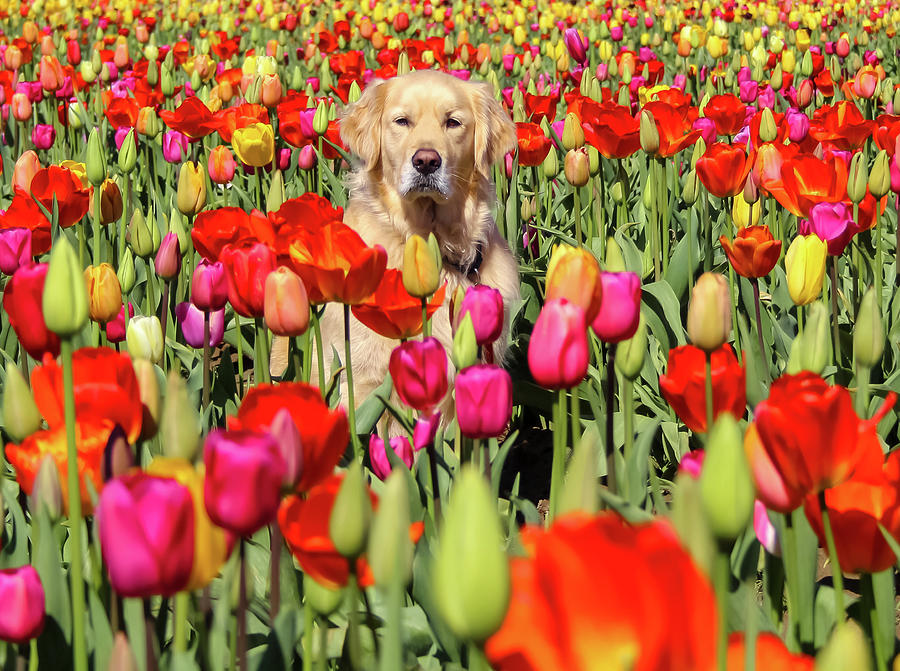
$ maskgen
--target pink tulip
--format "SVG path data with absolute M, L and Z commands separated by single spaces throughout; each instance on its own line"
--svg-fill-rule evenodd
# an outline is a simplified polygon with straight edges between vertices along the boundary
M 498 290 L 479 283 L 468 288 L 460 306 L 457 321 L 457 325 L 469 313 L 474 328 L 477 345 L 481 346 L 493 343 L 501 335 L 504 318 L 504 312 L 502 295 Z
M 177 304 L 175 311 L 176 318 L 181 325 L 182 333 L 187 344 L 197 350 L 203 347 L 204 328 L 204 312 L 199 309 L 189 302 L 182 302 Z M 209 312 L 210 320 L 210 326 L 209 347 L 214 348 L 221 344 L 224 339 L 225 308 Z
M 576 62 L 583 65 L 587 60 L 587 54 L 588 42 L 587 38 L 582 36 L 577 29 L 571 28 L 565 30 L 564 35 L 564 41 L 569 54 Z
M 125 341 L 126 337 L 126 329 L 127 325 L 126 312 L 126 307 L 123 305 L 117 317 L 105 324 L 105 328 L 107 340 L 112 343 L 117 343 Z M 128 306 L 128 318 L 134 317 L 134 310 L 133 306 L 129 301 Z
M 9 228 L 0 230 L 0 271 L 7 275 L 12 275 L 21 266 L 32 262 L 32 233 L 30 229 L 24 228 Z
M 204 258 L 195 268 L 191 280 L 191 303 L 202 311 L 217 311 L 224 308 L 228 299 L 228 285 L 227 278 L 223 264 L 217 261 L 213 263 Z
M 165 160 L 170 163 L 180 163 L 189 155 L 189 145 L 187 137 L 178 131 L 170 130 L 163 135 L 163 155 Z
M 393 468 L 387 453 L 388 444 L 382 439 L 373 434 L 370 438 L 369 445 L 369 458 L 373 472 L 381 481 L 385 481 Z M 413 447 L 405 436 L 397 436 L 389 440 L 389 447 L 401 461 L 405 464 L 408 469 L 412 469 L 413 461 Z
M 191 575 L 194 557 L 194 531 L 195 527 L 194 506 L 190 491 L 174 479 L 154 476 L 138 471 L 110 480 L 103 488 L 96 511 L 102 555 L 107 568 L 111 586 L 123 597 L 145 598 L 156 595 L 170 596 L 184 589 Z
M 301 148 L 298 154 L 298 166 L 301 170 L 305 170 L 307 171 L 312 169 L 316 166 L 317 160 L 315 149 L 312 145 L 306 145 Z
M 41 634 L 45 622 L 45 594 L 39 575 L 33 566 L 25 565 L 18 568 L 0 570 L 0 635 L 0 640 L 21 645 Z
M 700 130 L 701 136 L 708 147 L 717 140 L 717 133 L 716 126 L 713 120 L 705 117 L 699 117 L 692 123 L 692 129 L 696 130 Z
M 697 450 L 689 452 L 683 456 L 678 466 L 678 472 L 683 473 L 696 480 L 700 477 L 705 456 L 705 452 L 701 450 Z
M 498 437 L 506 430 L 512 411 L 512 381 L 509 373 L 498 366 L 490 364 L 480 364 L 466 368 L 459 372 L 455 379 L 455 392 L 457 419 L 462 435 L 473 438 L 485 438 Z
M 402 401 L 407 405 L 418 410 L 427 412 L 433 409 L 444 397 L 448 391 L 447 358 L 446 350 L 435 337 L 431 337 L 418 341 L 408 341 L 395 348 L 391 354 L 389 368 L 395 388 Z
M 749 104 L 753 103 L 756 99 L 759 90 L 759 86 L 757 82 L 753 80 L 750 80 L 745 82 L 741 82 L 739 86 L 739 96 L 742 102 Z
M 622 41 L 624 35 L 623 31 L 623 27 L 618 25 L 610 28 L 610 37 L 612 40 L 617 42 Z
M 839 256 L 857 233 L 862 229 L 853 221 L 851 209 L 844 202 L 832 203 L 822 202 L 813 206 L 810 213 L 810 219 L 801 221 L 798 227 L 799 235 L 815 234 L 828 244 L 828 255 Z
M 172 280 L 179 274 L 181 267 L 181 255 L 178 237 L 175 233 L 170 231 L 163 238 L 157 251 L 154 261 L 154 266 L 156 274 L 161 278 L 165 280 Z
M 571 388 L 580 383 L 586 374 L 589 360 L 588 338 L 584 310 L 563 298 L 559 298 L 546 302 L 537 319 L 532 332 L 528 350 L 528 359 L 530 371 L 538 384 L 549 389 Z
M 281 488 L 287 468 L 276 440 L 271 434 L 248 431 L 225 431 L 217 428 L 207 436 L 204 447 L 204 461 L 206 468 L 204 495 L 207 511 L 213 523 L 240 536 L 249 536 L 276 518 L 281 496 Z
M 47 150 L 53 145 L 56 134 L 55 130 L 52 125 L 44 124 L 36 124 L 31 135 L 32 142 L 37 150 Z
M 754 503 L 754 516 L 753 525 L 755 534 L 760 543 L 770 555 L 781 556 L 781 548 L 780 541 L 775 527 L 768 516 L 768 512 L 762 501 L 756 500 Z
M 597 335 L 604 342 L 617 343 L 632 337 L 637 329 L 640 316 L 641 284 L 639 276 L 631 272 L 604 272 L 600 274 L 602 289 L 602 297 L 599 311 L 591 326 Z
M 797 111 L 790 107 L 784 115 L 789 127 L 789 137 L 792 142 L 800 142 L 805 139 L 809 131 L 810 121 L 808 116 L 804 113 Z
M 289 409 L 282 407 L 276 413 L 271 423 L 269 432 L 276 442 L 285 465 L 285 473 L 283 483 L 285 489 L 294 489 L 299 482 L 303 473 L 304 458 L 301 435 Z
M 441 416 L 441 412 L 435 412 L 429 415 L 421 415 L 416 422 L 413 432 L 413 444 L 416 451 L 424 448 L 433 443 L 440 424 Z

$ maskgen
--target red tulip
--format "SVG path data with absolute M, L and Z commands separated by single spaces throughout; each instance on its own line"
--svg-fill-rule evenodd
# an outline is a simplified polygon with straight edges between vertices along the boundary
M 182 133 L 192 139 L 198 139 L 206 136 L 218 130 L 219 123 L 213 114 L 202 100 L 195 96 L 188 97 L 175 111 L 163 110 L 159 112 L 160 119 L 171 129 Z
M 448 390 L 447 357 L 446 351 L 436 338 L 430 337 L 420 341 L 408 341 L 399 345 L 392 351 L 389 364 L 389 369 L 395 389 L 403 402 L 408 406 L 427 413 L 441 402 Z
M 103 559 L 108 571 L 111 585 L 121 597 L 147 598 L 156 595 L 171 596 L 187 587 L 193 569 L 195 528 L 194 504 L 189 489 L 173 479 L 148 475 L 139 470 L 111 480 L 105 486 L 99 500 L 96 513 Z
M 703 184 L 712 195 L 722 198 L 736 196 L 744 187 L 747 176 L 754 162 L 753 155 L 748 156 L 743 145 L 730 145 L 718 142 L 711 145 L 704 154 L 696 163 L 696 169 L 697 175 Z
M 707 102 L 703 109 L 704 116 L 710 119 L 715 123 L 717 135 L 735 136 L 745 124 L 746 116 L 746 105 L 734 94 L 713 95 Z
M 249 214 L 236 207 L 226 207 L 213 210 L 204 210 L 196 216 L 191 234 L 194 247 L 203 258 L 211 262 L 219 261 L 221 252 L 226 245 L 249 239 L 272 245 L 275 241 L 275 234 L 268 218 L 256 209 Z
M 263 317 L 265 309 L 265 283 L 268 276 L 275 268 L 275 259 L 271 248 L 265 244 L 247 239 L 242 242 L 228 244 L 222 250 L 220 256 L 227 277 L 229 301 L 238 314 L 248 317 Z
M 55 198 L 58 208 L 58 223 L 60 227 L 67 228 L 79 222 L 88 211 L 90 204 L 90 194 L 88 190 L 83 188 L 80 180 L 67 168 L 52 165 L 38 171 L 34 176 L 31 183 L 31 192 L 34 199 L 39 202 L 52 214 L 53 210 L 53 203 Z
M 60 344 L 58 336 L 47 329 L 43 318 L 42 299 L 48 264 L 35 264 L 30 262 L 18 269 L 8 281 L 3 294 L 3 308 L 18 339 L 20 344 L 31 357 L 39 361 L 43 359 L 44 354 L 49 353 L 53 358 L 60 354 Z
M 669 351 L 667 373 L 660 376 L 659 382 L 662 395 L 689 429 L 696 432 L 707 432 L 706 405 L 706 355 L 702 350 L 692 345 L 684 345 Z M 733 350 L 728 343 L 711 353 L 711 363 L 714 419 L 724 412 L 732 414 L 737 420 L 744 416 L 746 408 L 746 371 L 738 362 Z
M 33 199 L 23 190 L 18 186 L 14 186 L 15 191 L 12 201 L 4 214 L 0 215 L 0 229 L 23 228 L 31 230 L 32 234 L 32 255 L 39 256 L 49 251 L 51 246 L 51 223 L 47 218 Z
M 534 325 L 528 349 L 528 361 L 531 372 L 536 382 L 542 386 L 552 389 L 571 388 L 579 384 L 587 373 L 589 358 L 587 331 L 584 310 L 562 297 L 545 303 Z
M 518 149 L 518 160 L 520 166 L 540 166 L 552 148 L 552 141 L 546 137 L 540 127 L 536 123 L 518 122 L 516 125 L 517 129 Z
M 386 338 L 399 339 L 407 339 L 415 336 L 422 332 L 422 300 L 411 296 L 406 290 L 402 281 L 402 271 L 395 269 L 387 269 L 374 293 L 359 304 L 353 306 L 352 311 L 355 317 L 366 326 Z M 438 310 L 445 298 L 446 286 L 440 286 L 427 303 L 427 313 L 430 318 Z

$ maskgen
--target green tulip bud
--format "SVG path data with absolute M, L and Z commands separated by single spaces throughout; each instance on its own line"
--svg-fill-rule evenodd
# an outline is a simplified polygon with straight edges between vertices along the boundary
M 5 431 L 15 443 L 19 443 L 28 436 L 41 428 L 41 417 L 28 384 L 17 366 L 13 363 L 8 361 L 6 367 L 6 375 L 2 407 L 4 426 Z
M 86 83 L 91 84 L 97 80 L 97 73 L 94 69 L 91 62 L 88 60 L 83 60 L 80 65 L 80 70 L 82 77 Z
M 90 61 L 94 72 L 99 74 L 102 68 L 102 60 L 101 53 L 96 49 L 92 51 Z M 99 41 L 103 38 L 100 36 L 97 41 Z
M 398 76 L 409 73 L 411 69 L 407 53 L 404 50 L 400 55 L 398 61 L 397 68 L 397 72 Z
M 160 89 L 164 96 L 169 97 L 173 95 L 175 86 L 174 75 L 171 67 L 164 63 L 161 69 L 159 85 L 160 85 Z
M 783 73 L 782 68 L 780 62 L 776 66 L 770 79 L 770 85 L 775 91 L 779 91 L 783 86 Z
M 50 520 L 55 521 L 61 517 L 63 509 L 62 492 L 59 479 L 59 470 L 52 456 L 47 454 L 42 460 L 38 469 L 29 499 L 29 506 L 34 516 L 41 509 L 45 510 Z
M 566 479 L 558 509 L 554 514 L 558 516 L 570 512 L 580 511 L 593 515 L 598 509 L 597 492 L 597 448 L 598 436 L 595 429 L 589 429 L 580 439 L 575 448 L 566 472 Z
M 199 91 L 202 85 L 202 81 L 200 77 L 199 73 L 196 69 L 191 75 L 190 80 L 192 89 L 195 91 Z
M 369 541 L 367 557 L 376 585 L 383 587 L 393 584 L 407 585 L 411 577 L 414 547 L 409 535 L 410 516 L 408 487 L 405 473 L 399 469 L 394 469 L 386 480 L 386 485 L 380 500 L 378 510 L 373 519 Z
M 146 259 L 154 255 L 159 245 L 159 235 L 158 230 L 155 225 L 147 222 L 142 212 L 137 208 L 133 213 L 128 228 L 127 237 L 127 241 L 134 253 L 140 257 Z M 154 237 L 152 229 L 156 229 L 156 235 Z
M 356 80 L 353 80 L 350 86 L 348 94 L 348 103 L 351 104 L 356 102 L 360 99 L 361 95 L 361 90 Z
M 695 169 L 697 161 L 705 154 L 707 147 L 706 143 L 701 136 L 694 144 L 691 156 L 691 170 Z
M 272 176 L 266 202 L 266 206 L 267 212 L 272 212 L 276 211 L 281 207 L 285 200 L 285 193 L 283 176 L 281 170 L 275 170 Z
M 843 671 L 850 668 L 856 671 L 872 671 L 873 667 L 870 651 L 870 646 L 865 635 L 855 621 L 851 619 L 834 628 L 828 641 L 818 653 L 815 664 L 815 671 Z
M 119 266 L 116 273 L 123 294 L 130 292 L 134 286 L 136 278 L 133 253 L 126 246 L 123 256 L 120 260 Z
M 621 204 L 625 202 L 626 196 L 625 188 L 622 181 L 615 181 L 610 189 L 609 193 L 614 203 Z
M 248 103 L 255 104 L 259 104 L 261 95 L 262 77 L 258 76 L 254 76 L 245 93 L 245 99 Z
M 568 113 L 565 118 L 563 133 L 561 138 L 563 146 L 567 151 L 579 148 L 583 146 L 585 141 L 583 129 L 577 115 L 573 113 Z
M 893 98 L 893 110 L 900 110 L 900 88 L 894 89 Z
M 500 628 L 507 611 L 510 598 L 510 578 L 508 558 L 504 549 L 504 539 L 495 501 L 483 476 L 473 466 L 466 464 L 461 470 L 456 479 L 439 533 L 439 541 L 431 572 L 432 583 L 438 611 L 454 635 L 463 641 L 483 642 Z
M 559 165 L 557 153 L 555 148 L 551 147 L 542 164 L 542 170 L 545 177 L 549 179 L 552 179 L 558 175 L 559 171 Z
M 743 436 L 736 420 L 729 413 L 722 413 L 715 422 L 710 432 L 705 450 L 706 454 L 700 478 L 700 493 L 707 521 L 713 534 L 722 539 L 735 540 L 747 525 L 752 515 L 755 495 L 751 472 L 743 446 Z
M 692 343 L 709 354 L 726 342 L 731 330 L 731 297 L 727 280 L 721 274 L 706 272 L 698 278 L 692 292 L 687 315 L 687 330 Z
M 88 138 L 86 161 L 86 169 L 88 180 L 95 188 L 101 186 L 107 177 L 107 167 L 102 145 L 99 129 L 95 127 L 91 132 Z
M 602 88 L 600 83 L 595 77 L 591 83 L 589 94 L 589 98 L 599 103 L 602 101 Z
M 518 123 L 525 122 L 527 117 L 525 112 L 524 105 L 523 101 L 514 101 L 512 111 L 513 122 Z
M 177 372 L 171 370 L 167 379 L 159 427 L 160 442 L 165 456 L 193 461 L 199 451 L 201 444 L 200 418 L 195 404 L 189 396 L 185 382 Z
M 478 361 L 478 348 L 472 320 L 470 314 L 466 313 L 460 322 L 454 335 L 451 353 L 451 359 L 458 372 L 469 366 L 475 365 Z
M 623 254 L 621 248 L 613 236 L 607 236 L 604 263 L 604 270 L 611 272 L 623 272 L 627 270 Z
M 303 73 L 296 64 L 291 71 L 291 77 L 289 87 L 292 90 L 299 91 L 304 88 L 305 80 Z
M 319 102 L 313 120 L 313 129 L 319 136 L 324 135 L 327 130 L 328 124 L 328 111 L 324 102 Z
M 760 140 L 762 142 L 773 142 L 777 137 L 777 130 L 773 114 L 771 108 L 765 107 L 762 111 L 759 134 Z
M 77 103 L 70 103 L 67 108 L 67 115 L 69 126 L 78 132 L 83 129 L 85 125 L 84 118 L 84 109 L 82 105 L 76 102 Z
M 869 190 L 876 199 L 880 199 L 890 191 L 891 183 L 889 158 L 887 152 L 882 148 L 877 155 L 870 173 L 868 182 Z
M 806 51 L 803 55 L 800 66 L 800 72 L 803 77 L 809 78 L 812 73 L 813 69 L 812 55 L 810 51 Z
M 89 319 L 89 304 L 87 288 L 77 256 L 65 236 L 60 236 L 52 247 L 42 300 L 42 309 L 46 327 L 51 331 L 63 338 L 68 338 L 80 332 Z
M 314 611 L 321 616 L 326 617 L 332 614 L 340 605 L 343 599 L 343 589 L 334 589 L 324 586 L 317 582 L 307 574 L 303 575 L 303 592 L 305 600 Z
M 617 103 L 621 106 L 626 106 L 630 105 L 630 98 L 629 87 L 622 86 L 619 90 L 617 96 Z
M 877 365 L 881 359 L 883 354 L 885 341 L 885 331 L 880 309 L 876 303 L 876 296 L 874 288 L 870 287 L 864 295 L 857 313 L 856 320 L 853 331 L 854 355 L 856 361 L 860 366 L 871 368 Z
M 162 361 L 163 353 L 163 336 L 159 317 L 153 316 L 135 316 L 129 320 L 126 330 L 126 344 L 129 354 L 135 359 L 145 359 L 155 363 Z
M 652 113 L 645 109 L 641 112 L 640 119 L 640 131 L 639 133 L 641 146 L 644 151 L 649 154 L 657 154 L 660 142 L 658 129 L 655 123 Z
M 168 232 L 172 232 L 176 234 L 179 244 L 179 251 L 183 257 L 191 247 L 192 243 L 184 222 L 183 216 L 177 210 L 173 210 L 169 219 L 168 226 Z M 183 164 L 182 169 L 185 168 Z
M 700 183 L 698 176 L 695 170 L 692 169 L 687 173 L 682 191 L 682 198 L 685 204 L 690 207 L 696 202 L 701 192 Z
M 848 196 L 853 203 L 860 203 L 865 196 L 868 178 L 867 169 L 864 152 L 856 152 L 851 159 L 848 177 L 847 190 Z
M 364 478 L 361 466 L 358 461 L 353 461 L 347 471 L 334 502 L 329 523 L 329 534 L 337 552 L 350 560 L 354 560 L 363 553 L 367 545 L 372 515 L 372 505 Z
M 589 172 L 592 177 L 597 175 L 600 170 L 600 155 L 598 150 L 593 146 L 588 144 L 584 147 L 586 148 L 589 161 Z
M 422 298 L 432 295 L 440 287 L 440 274 L 443 264 L 442 254 L 436 237 L 430 232 L 427 240 L 417 235 L 412 235 L 405 244 L 402 271 L 402 281 L 405 289 L 411 296 Z
M 832 362 L 832 349 L 829 310 L 822 301 L 816 301 L 807 307 L 805 329 L 794 341 L 798 343 L 798 361 L 799 367 L 797 371 L 805 370 L 820 374 L 824 371 L 825 367 Z
M 132 127 L 128 132 L 122 144 L 118 154 L 118 165 L 120 170 L 125 174 L 129 174 L 135 167 L 137 159 L 137 148 L 134 136 L 134 130 Z
M 643 366 L 646 353 L 648 349 L 648 343 L 646 331 L 646 323 L 642 315 L 639 319 L 638 327 L 632 337 L 619 343 L 617 347 L 615 361 L 616 369 L 622 374 L 624 378 L 633 381 L 638 377 Z

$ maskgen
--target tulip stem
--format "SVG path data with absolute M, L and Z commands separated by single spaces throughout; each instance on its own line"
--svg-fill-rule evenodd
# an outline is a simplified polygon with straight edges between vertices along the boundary
M 706 410 L 706 431 L 708 435 L 712 428 L 714 420 L 713 390 L 712 379 L 711 352 L 706 352 L 705 408 Z
M 270 535 L 270 618 L 273 626 L 280 609 L 281 575 L 281 549 L 283 544 L 283 540 L 279 524 L 275 521 L 269 525 Z
M 243 339 L 241 330 L 240 315 L 236 312 L 234 312 L 234 316 L 236 331 L 236 336 L 238 360 L 238 375 L 239 379 L 238 384 L 238 391 L 239 397 L 243 397 L 244 371 L 243 346 Z
M 857 362 L 856 367 L 857 390 L 856 395 L 856 410 L 858 415 L 863 419 L 868 419 L 868 414 L 869 398 L 870 368 L 862 365 Z
M 762 332 L 760 302 L 760 292 L 758 278 L 750 278 L 754 294 L 754 303 L 755 309 L 758 345 L 761 359 L 765 375 L 765 380 L 769 381 L 769 360 L 766 354 Z
M 319 314 L 318 310 L 312 310 L 313 326 L 315 339 L 318 374 L 318 385 L 320 390 L 324 395 L 325 389 L 324 355 L 321 334 L 321 330 Z
M 717 659 L 719 671 L 726 671 L 727 665 L 728 632 L 727 627 L 728 596 L 731 573 L 729 560 L 731 552 L 730 543 L 720 540 L 718 544 L 715 560 L 714 575 L 714 584 L 718 606 L 719 616 L 717 646 Z
M 575 235 L 576 245 L 580 247 L 583 246 L 582 227 L 581 199 L 579 186 L 573 186 L 574 208 L 575 221 L 574 219 L 575 229 Z
M 255 317 L 255 363 L 254 367 L 255 383 L 258 384 L 263 383 L 267 384 L 271 382 L 269 367 L 269 356 L 268 335 L 266 327 L 262 317 Z
M 422 305 L 422 309 L 423 339 L 431 336 L 431 328 L 427 312 L 428 301 L 427 297 L 422 297 L 421 300 Z
M 615 358 L 617 343 L 606 343 L 606 396 L 605 400 L 606 422 L 605 432 L 606 442 L 607 470 L 607 485 L 610 493 L 617 494 L 616 457 L 617 451 L 614 441 L 614 428 L 613 424 L 615 395 Z
M 313 611 L 309 601 L 309 596 L 304 594 L 304 602 L 303 606 L 304 614 L 304 622 L 302 651 L 302 671 L 312 671 L 313 665 L 313 639 L 314 617 Z
M 204 324 L 203 347 L 203 378 L 202 401 L 202 406 L 204 413 L 207 409 L 210 402 L 210 358 L 211 354 L 210 349 L 210 312 L 204 309 Z
M 843 577 L 838 556 L 824 491 L 820 491 L 818 497 L 827 549 L 832 568 L 832 575 L 834 594 L 835 612 L 837 627 L 842 627 L 845 617 L 843 586 Z
M 436 461 L 436 448 L 433 440 L 428 442 L 426 448 L 428 457 L 431 483 L 433 504 L 433 518 L 436 522 L 441 515 L 441 504 L 438 475 Z
M 164 348 L 166 343 L 167 335 L 168 316 L 169 306 L 170 282 L 169 280 L 163 280 L 163 291 L 161 309 L 161 315 L 160 319 L 162 336 Z M 162 362 L 164 371 L 169 367 L 167 366 L 168 360 L 164 353 Z
M 359 605 L 360 601 L 358 579 L 355 568 L 355 561 L 350 561 L 351 567 L 347 590 L 348 614 L 347 644 L 351 669 L 355 671 L 362 669 L 362 650 L 359 629 Z M 324 655 L 324 650 L 319 652 Z
M 728 263 L 729 279 L 729 298 L 731 306 L 732 316 L 732 328 L 734 336 L 734 345 L 738 362 L 743 365 L 743 354 L 740 339 L 740 330 L 738 324 L 737 315 L 736 282 L 734 269 L 732 265 Z
M 470 642 L 468 652 L 468 671 L 489 671 L 491 667 L 489 665 L 480 647 L 475 642 Z
M 94 266 L 98 266 L 101 261 L 100 251 L 101 251 L 100 237 L 101 227 L 101 200 L 102 186 L 94 186 L 93 237 L 92 257 Z
M 350 329 L 350 307 L 347 303 L 343 305 L 344 313 L 345 353 L 345 359 L 344 363 L 347 383 L 348 419 L 350 427 L 351 441 L 353 447 L 354 457 L 357 461 L 361 459 L 362 449 L 357 430 L 355 415 L 355 400 L 351 358 Z
M 875 252 L 876 254 L 875 283 L 877 306 L 880 313 L 882 311 L 883 281 L 883 254 L 882 231 L 880 225 L 880 220 L 878 203 L 876 201 L 875 212 L 875 224 L 872 229 L 872 233 L 875 237 Z
M 862 599 L 869 614 L 869 626 L 875 654 L 877 671 L 886 671 L 889 654 L 885 649 L 885 642 L 880 630 L 878 600 L 875 595 L 873 574 L 864 572 L 860 575 L 861 593 Z
M 238 566 L 239 578 L 239 590 L 237 612 L 236 652 L 238 661 L 238 668 L 242 671 L 247 671 L 247 633 L 246 629 L 247 607 L 246 580 L 245 553 L 245 542 L 243 538 L 239 542 L 239 562 Z
M 552 522 L 557 513 L 564 477 L 567 438 L 566 433 L 566 412 L 567 406 L 566 389 L 559 390 L 557 399 L 554 408 L 553 449 L 550 500 L 550 508 L 547 522 Z
M 175 600 L 174 635 L 174 640 L 173 644 L 175 652 L 185 652 L 187 649 L 187 632 L 189 601 L 189 594 L 186 590 L 177 593 Z
M 623 375 L 620 396 L 623 407 L 624 435 L 624 458 L 627 469 L 631 461 L 631 455 L 633 450 L 634 434 L 634 419 L 633 415 L 634 411 L 633 382 Z M 623 484 L 627 489 L 627 481 Z M 626 491 L 626 495 L 632 493 Z
M 87 671 L 87 662 L 85 628 L 84 624 L 85 598 L 83 577 L 81 528 L 82 522 L 82 512 L 75 421 L 75 405 L 73 375 L 73 345 L 70 338 L 61 338 L 60 346 L 62 358 L 64 401 L 64 409 L 67 443 L 67 470 L 71 552 L 70 572 L 73 616 L 73 630 L 72 634 L 74 666 L 75 671 Z
M 832 319 L 832 335 L 835 365 L 840 367 L 841 359 L 841 354 L 839 334 L 838 323 L 839 314 L 838 309 L 838 297 L 837 270 L 838 256 L 832 256 L 832 262 L 829 269 L 830 273 L 831 295 Z

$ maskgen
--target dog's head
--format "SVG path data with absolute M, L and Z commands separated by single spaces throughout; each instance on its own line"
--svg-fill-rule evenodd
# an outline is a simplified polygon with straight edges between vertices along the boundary
M 416 71 L 404 76 L 370 83 L 357 103 L 349 107 L 341 123 L 341 136 L 348 148 L 363 160 L 367 171 L 380 172 L 382 180 L 406 200 L 425 197 L 442 203 L 465 189 L 478 176 L 489 177 L 491 166 L 516 146 L 515 126 L 495 99 L 489 84 L 470 83 L 437 71 Z

